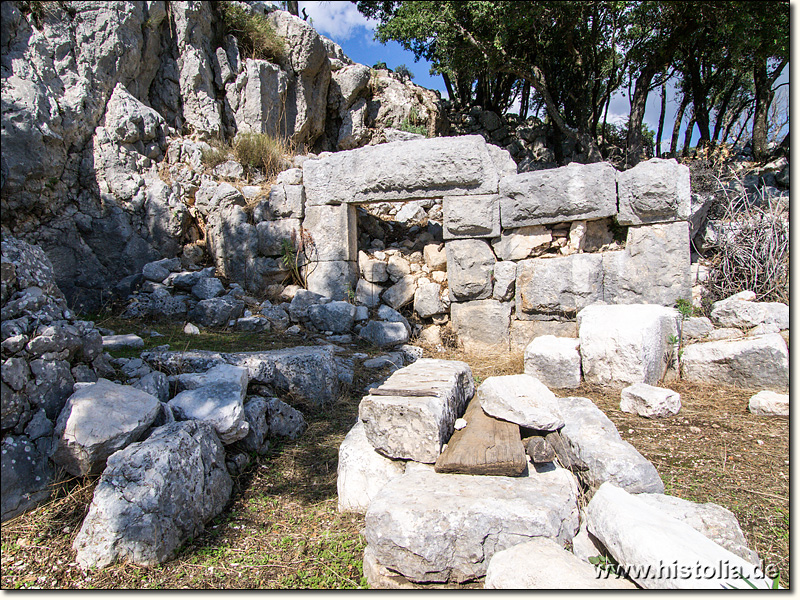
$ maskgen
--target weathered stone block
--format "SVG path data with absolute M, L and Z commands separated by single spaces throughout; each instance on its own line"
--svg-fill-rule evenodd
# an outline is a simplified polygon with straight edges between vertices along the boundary
M 357 238 L 357 217 L 355 207 L 346 205 L 338 206 L 321 205 L 323 206 L 307 206 L 303 226 L 304 230 L 311 238 L 313 245 L 308 257 L 310 261 L 358 261 Z
M 447 255 L 448 279 L 451 295 L 457 300 L 476 300 L 488 298 L 492 295 L 492 275 L 496 260 L 491 248 L 487 242 L 475 239 L 450 240 L 445 244 Z
M 603 298 L 603 278 L 602 263 L 603 259 L 601 254 L 578 254 L 569 256 L 552 258 L 538 258 L 521 261 L 517 264 L 516 299 L 516 318 L 522 320 L 533 319 L 535 314 L 544 315 L 574 316 L 579 310 Z
M 552 242 L 552 234 L 543 224 L 506 230 L 502 233 L 499 240 L 491 242 L 497 258 L 504 261 L 513 261 L 528 258 L 535 249 L 547 246 Z
M 690 172 L 688 167 L 680 164 L 674 159 L 664 159 L 654 158 L 647 161 L 638 163 L 635 167 L 617 174 L 619 206 L 618 222 L 622 225 L 637 225 L 649 223 L 684 221 L 689 220 L 691 205 Z
M 488 299 L 468 302 L 452 303 L 450 308 L 453 328 L 457 332 L 459 340 L 467 352 L 479 352 L 483 350 L 492 350 L 507 351 L 509 346 L 509 329 L 512 303 L 505 303 Z
M 336 300 L 347 300 L 355 290 L 358 278 L 357 265 L 354 261 L 323 261 L 321 262 L 312 262 L 304 267 L 308 289 L 323 296 Z
M 575 338 L 561 338 L 550 335 L 534 338 L 526 347 L 524 353 L 524 372 L 538 379 L 549 388 L 574 388 L 580 386 L 581 378 L 581 358 L 578 350 L 579 340 Z
M 443 236 L 445 240 L 464 238 L 473 238 L 496 237 L 500 235 L 500 223 L 499 200 L 497 194 L 476 196 L 472 195 L 458 196 L 446 196 L 443 200 Z
M 501 223 L 503 229 L 568 221 L 597 219 L 614 215 L 617 211 L 616 170 L 609 163 L 596 163 L 583 165 L 573 163 L 567 166 L 554 169 L 527 172 L 503 177 L 500 181 L 500 201 Z
M 257 223 L 256 227 L 258 234 L 258 243 L 259 253 L 265 256 L 281 256 L 284 250 L 283 245 L 285 241 L 290 242 L 293 248 L 296 248 L 299 242 L 301 222 L 299 219 L 282 219 L 271 221 L 264 221 Z

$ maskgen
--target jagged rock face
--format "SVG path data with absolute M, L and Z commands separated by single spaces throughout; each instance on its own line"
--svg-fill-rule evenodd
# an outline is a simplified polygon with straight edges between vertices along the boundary
M 381 85 L 371 86 L 372 70 L 352 63 L 337 45 L 316 33 L 309 24 L 282 11 L 267 11 L 262 3 L 239 3 L 250 12 L 264 14 L 287 45 L 279 64 L 240 56 L 236 39 L 225 34 L 217 7 L 204 1 L 160 2 L 81 2 L 34 19 L 20 2 L 3 2 L 0 47 L 2 54 L 2 225 L 12 234 L 42 246 L 55 268 L 56 281 L 73 307 L 97 311 L 108 299 L 109 288 L 156 258 L 180 256 L 185 245 L 202 241 L 203 219 L 191 209 L 195 191 L 201 187 L 201 156 L 207 141 L 232 138 L 238 132 L 262 132 L 286 136 L 298 149 L 335 150 L 365 145 L 379 138 L 384 126 L 398 126 L 413 108 L 431 133 L 442 131 L 437 95 L 384 74 Z

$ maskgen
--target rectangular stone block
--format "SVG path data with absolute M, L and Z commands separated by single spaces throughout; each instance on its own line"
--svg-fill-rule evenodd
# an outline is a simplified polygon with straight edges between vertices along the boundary
M 292 247 L 296 248 L 300 238 L 300 229 L 301 223 L 299 219 L 279 219 L 272 221 L 264 221 L 257 223 L 256 227 L 258 234 L 258 243 L 259 253 L 264 256 L 281 256 L 283 253 L 283 245 L 285 240 L 291 243 Z
M 443 236 L 444 240 L 464 238 L 492 238 L 500 235 L 500 222 L 499 197 L 495 194 L 490 195 L 480 195 L 446 196 L 443 200 Z
M 469 366 L 464 362 L 433 359 L 419 359 L 414 363 L 393 373 L 386 382 L 363 398 L 359 406 L 359 419 L 364 422 L 366 435 L 373 447 L 389 458 L 408 459 L 425 463 L 435 463 L 443 446 L 453 433 L 455 419 L 463 413 L 467 403 L 474 394 L 474 381 Z
M 500 211 L 502 228 L 515 228 L 532 225 L 556 223 L 566 221 L 598 219 L 615 215 L 617 211 L 616 170 L 609 163 L 596 163 L 585 165 L 572 163 L 561 168 L 529 172 L 502 177 L 500 181 Z
M 517 266 L 516 297 L 516 318 L 522 320 L 534 319 L 538 315 L 548 315 L 574 317 L 577 312 L 590 304 L 603 299 L 603 260 L 601 254 L 575 254 L 569 256 L 550 258 L 537 258 L 520 261 Z
M 568 470 L 560 468 L 538 473 L 529 463 L 527 477 L 478 476 L 417 471 L 410 472 L 388 483 L 372 501 L 366 515 L 365 539 L 380 564 L 416 582 L 463 582 L 483 576 L 494 553 L 537 537 L 549 537 L 563 545 L 572 538 L 578 527 L 577 482 Z
M 691 277 L 689 227 L 687 221 L 629 227 L 625 250 L 602 253 L 603 291 L 603 300 L 608 303 L 629 304 L 649 303 L 672 307 L 679 298 L 691 299 Z
M 310 237 L 312 242 L 312 248 L 309 259 L 313 261 L 357 261 L 357 216 L 355 207 L 347 205 L 329 206 L 310 206 L 306 208 L 303 228 Z
M 510 327 L 510 341 L 511 351 L 523 351 L 534 338 L 545 335 L 552 335 L 558 337 L 562 337 L 577 338 L 578 333 L 577 329 L 577 325 L 575 321 L 544 320 L 522 320 L 512 319 Z
M 459 340 L 467 352 L 479 352 L 489 350 L 507 352 L 509 348 L 509 330 L 512 304 L 491 299 L 452 303 L 450 308 L 453 327 L 457 334 Z
M 331 204 L 391 201 L 469 194 L 480 195 L 497 193 L 499 176 L 484 138 L 474 136 L 445 137 L 394 142 L 334 153 L 324 158 L 306 161 L 303 165 L 303 175 L 308 206 Z
M 349 300 L 355 293 L 358 277 L 357 263 L 352 261 L 323 261 L 319 262 L 311 262 L 302 268 L 306 278 L 308 290 L 335 300 Z
M 447 272 L 450 292 L 452 298 L 458 301 L 483 299 L 491 297 L 493 290 L 492 278 L 496 260 L 490 246 L 486 241 L 478 239 L 464 239 L 462 240 L 452 240 L 445 243 L 445 248 L 447 256 Z
M 648 303 L 627 305 L 595 305 L 584 308 L 578 315 L 578 323 L 582 369 L 585 382 L 609 386 L 638 383 L 657 384 L 666 370 L 670 336 L 677 335 L 677 310 Z
M 622 225 L 635 225 L 664 222 L 688 221 L 691 211 L 690 171 L 688 167 L 680 164 L 674 159 L 666 159 L 653 158 L 617 175 L 619 203 L 619 213 L 616 220 Z

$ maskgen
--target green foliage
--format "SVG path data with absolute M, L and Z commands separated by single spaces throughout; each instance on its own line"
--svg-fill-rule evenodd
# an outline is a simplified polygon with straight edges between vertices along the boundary
M 419 114 L 415 106 L 412 106 L 409 111 L 409 115 L 400 124 L 399 129 L 406 132 L 423 135 L 427 137 L 428 131 L 424 121 Z
M 226 33 L 232 34 L 236 37 L 243 52 L 248 57 L 276 62 L 282 58 L 285 52 L 285 43 L 263 15 L 255 14 L 249 14 L 243 9 L 238 6 L 226 1 L 219 4 Z
M 378 70 L 388 70 L 388 67 L 386 63 L 382 61 L 379 61 L 372 66 L 373 69 Z
M 413 80 L 415 76 L 405 64 L 401 64 L 395 68 L 394 73 L 403 78 L 408 78 L 409 80 Z
M 285 156 L 291 152 L 287 143 L 280 139 L 267 134 L 255 133 L 240 133 L 234 140 L 232 149 L 236 160 L 245 167 L 263 169 L 265 177 L 268 179 L 282 170 L 285 165 Z
M 209 168 L 213 168 L 229 159 L 230 152 L 230 148 L 220 145 L 213 145 L 208 149 L 203 149 L 201 156 L 201 160 L 204 165 Z

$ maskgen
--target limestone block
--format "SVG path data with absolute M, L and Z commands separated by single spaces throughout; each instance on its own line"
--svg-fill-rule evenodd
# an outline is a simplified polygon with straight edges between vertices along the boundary
M 629 227 L 626 248 L 622 251 L 602 253 L 603 297 L 604 302 L 627 304 L 650 303 L 671 306 L 680 298 L 691 298 L 690 253 L 687 222 L 679 222 Z
M 753 302 L 732 297 L 716 302 L 712 305 L 711 318 L 713 322 L 719 326 L 732 328 L 747 329 L 761 325 L 775 324 L 782 330 L 789 328 L 789 306 L 779 302 Z
M 358 251 L 358 263 L 361 276 L 368 282 L 373 283 L 382 283 L 388 280 L 387 264 L 386 262 L 369 257 L 364 251 Z
M 529 464 L 529 475 L 524 477 L 475 476 L 418 471 L 411 472 L 388 483 L 373 500 L 366 515 L 366 539 L 379 563 L 416 582 L 460 582 L 483 576 L 493 555 L 497 552 L 537 537 L 549 537 L 562 544 L 571 539 L 578 526 L 577 488 L 574 477 L 569 471 L 559 468 L 539 473 Z
M 523 351 L 536 337 L 551 335 L 558 337 L 568 337 L 577 339 L 578 333 L 576 321 L 542 320 L 534 320 L 528 321 L 512 319 L 510 327 L 510 339 L 511 349 Z
M 264 221 L 257 223 L 256 227 L 258 235 L 258 245 L 259 253 L 264 256 L 282 256 L 284 252 L 284 243 L 287 242 L 291 243 L 292 248 L 297 248 L 300 238 L 301 221 L 298 219 L 280 219 L 271 221 Z
M 495 195 L 482 195 L 446 196 L 443 200 L 443 236 L 445 240 L 464 238 L 475 238 L 496 237 L 500 235 L 499 197 Z
M 514 298 L 514 294 L 516 279 L 516 272 L 517 266 L 515 262 L 511 261 L 500 261 L 495 263 L 493 275 L 494 281 L 492 297 L 496 300 L 501 301 L 510 301 Z
M 643 383 L 637 383 L 622 390 L 621 394 L 620 411 L 634 413 L 647 418 L 655 418 L 673 416 L 679 413 L 681 407 L 680 394 L 669 389 L 657 387 Z
M 552 233 L 543 224 L 504 230 L 499 239 L 492 242 L 493 249 L 499 260 L 521 260 L 529 257 L 535 249 L 549 246 L 552 240 Z
M 452 435 L 455 419 L 462 414 L 467 403 L 474 393 L 474 383 L 469 366 L 464 362 L 433 359 L 421 359 L 393 373 L 380 388 L 380 393 L 365 396 L 359 406 L 359 417 L 364 423 L 367 437 L 374 448 L 389 458 L 409 459 L 426 463 L 435 463 L 443 446 Z M 411 390 L 423 395 L 407 396 L 403 393 Z
M 312 262 L 304 267 L 308 290 L 309 290 L 334 300 L 348 300 L 356 287 L 358 278 L 357 271 L 357 263 L 353 261 L 323 261 L 319 262 Z
M 374 307 L 380 305 L 380 297 L 384 290 L 382 286 L 374 283 L 370 283 L 363 279 L 359 279 L 356 286 L 355 297 L 356 302 L 364 305 L 368 307 Z
M 217 297 L 224 294 L 225 290 L 224 286 L 218 278 L 214 277 L 210 277 L 206 278 L 202 278 L 192 287 L 192 295 L 199 300 L 206 300 Z
M 770 416 L 789 416 L 789 406 L 790 398 L 788 394 L 780 394 L 768 390 L 764 390 L 751 397 L 748 403 L 748 410 L 754 414 Z
M 655 305 L 595 305 L 584 308 L 578 315 L 578 322 L 582 371 L 586 382 L 607 385 L 629 384 L 642 382 L 654 385 L 659 381 L 666 370 L 670 336 L 677 336 L 677 312 L 673 309 Z
M 455 300 L 478 300 L 488 298 L 492 295 L 492 276 L 495 263 L 495 257 L 488 243 L 482 240 L 473 239 L 447 241 L 445 245 L 447 255 L 448 277 L 450 291 Z
M 388 482 L 403 475 L 405 471 L 405 462 L 392 460 L 379 454 L 369 442 L 366 436 L 363 423 L 359 420 L 350 430 L 339 448 L 337 478 L 338 510 L 342 512 L 352 512 L 365 513 L 371 501 Z
M 331 331 L 336 334 L 349 332 L 353 325 L 355 314 L 355 306 L 345 301 L 333 301 L 329 303 L 313 305 L 308 309 L 309 320 L 318 331 Z
M 533 339 L 524 349 L 524 372 L 538 379 L 549 388 L 554 388 L 558 389 L 579 387 L 581 382 L 581 358 L 578 350 L 579 340 L 575 338 L 562 338 L 551 335 L 545 335 Z
M 485 350 L 492 350 L 507 351 L 509 344 L 509 330 L 512 304 L 489 299 L 454 303 L 450 306 L 452 324 L 464 349 L 469 352 L 479 352 Z
M 539 590 L 570 589 L 637 589 L 633 583 L 623 578 L 610 577 L 602 578 L 597 576 L 596 567 L 583 561 L 554 540 L 544 537 L 537 537 L 532 540 L 511 547 L 494 554 L 488 565 L 485 582 L 485 589 L 532 589 Z
M 622 225 L 636 225 L 663 222 L 686 221 L 690 218 L 691 201 L 690 174 L 688 166 L 679 164 L 675 159 L 654 158 L 647 161 L 641 162 L 632 168 L 617 174 L 619 202 L 619 213 L 616 220 Z
M 417 283 L 414 277 L 408 275 L 401 278 L 393 285 L 384 291 L 382 295 L 382 300 L 390 306 L 396 309 L 401 307 L 411 302 L 414 298 L 417 287 Z
M 493 376 L 486 379 L 478 388 L 477 392 L 483 411 L 490 416 L 526 427 L 542 431 L 552 431 L 563 427 L 564 423 L 559 411 L 555 395 L 541 381 L 530 375 L 523 374 L 519 375 Z
M 414 295 L 414 311 L 422 318 L 428 318 L 434 315 L 445 313 L 446 309 L 441 298 L 441 286 L 437 283 L 429 283 L 418 286 Z
M 768 588 L 771 582 L 762 572 L 746 561 L 711 540 L 690 526 L 649 505 L 641 499 L 610 483 L 605 483 L 594 495 L 587 508 L 588 528 L 603 544 L 622 567 L 637 566 L 629 574 L 637 584 L 646 589 L 719 589 L 724 586 L 739 588 L 750 587 L 734 572 L 738 572 L 757 587 Z M 651 566 L 649 572 L 641 567 Z M 669 568 L 675 565 L 671 574 Z
M 552 258 L 537 258 L 520 261 L 517 265 L 516 298 L 516 318 L 523 320 L 533 319 L 535 314 L 545 315 L 572 316 L 588 305 L 603 299 L 603 254 L 577 254 L 569 256 Z
M 446 251 L 442 248 L 441 244 L 426 244 L 423 250 L 424 261 L 431 271 L 447 271 L 447 258 Z
M 103 351 L 116 351 L 128 348 L 144 348 L 144 342 L 142 338 L 134 334 L 123 334 L 119 335 L 114 335 L 102 336 Z M 39 355 L 42 353 L 36 351 L 35 345 L 31 346 L 41 335 L 33 339 L 27 348 L 29 352 Z
M 482 136 L 459 136 L 400 141 L 335 153 L 321 159 L 304 161 L 303 166 L 307 205 L 392 201 L 453 195 L 481 195 L 497 193 L 498 174 Z
M 735 386 L 747 389 L 784 391 L 789 389 L 789 358 L 786 344 L 780 334 L 773 333 L 766 335 L 738 340 L 725 340 L 692 344 L 685 347 L 681 362 L 682 375 L 687 381 L 713 383 Z
M 308 259 L 314 261 L 358 261 L 357 238 L 357 217 L 355 207 L 346 205 L 338 206 L 322 206 L 307 206 L 303 223 L 303 228 L 310 236 L 313 243 L 313 248 Z
M 711 321 L 708 317 L 691 317 L 682 321 L 682 331 L 684 339 L 698 339 L 704 337 L 715 329 Z
M 115 384 L 105 379 L 100 379 L 97 383 L 81 389 L 69 397 L 56 422 L 54 433 L 59 440 L 53 460 L 75 476 L 96 475 L 102 472 L 110 455 L 136 441 L 150 426 L 158 415 L 160 408 L 158 399 L 147 393 L 129 386 Z
M 630 443 L 623 441 L 613 423 L 589 398 L 570 397 L 558 399 L 559 409 L 566 425 L 560 430 L 560 435 L 575 458 L 565 456 L 558 446 L 555 448 L 564 467 L 571 465 L 578 469 L 581 480 L 588 486 L 596 488 L 606 481 L 610 481 L 632 493 L 650 492 L 655 493 L 663 493 L 664 485 L 654 466 L 635 449 Z
M 409 339 L 409 334 L 408 329 L 405 324 L 398 322 L 369 321 L 359 332 L 360 337 L 379 347 L 386 347 L 406 343 Z
M 500 201 L 501 225 L 503 229 L 568 221 L 597 219 L 615 215 L 617 211 L 616 170 L 609 163 L 596 163 L 584 165 L 573 163 L 569 165 L 555 169 L 534 171 L 502 177 L 500 181 Z

